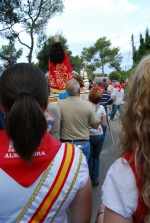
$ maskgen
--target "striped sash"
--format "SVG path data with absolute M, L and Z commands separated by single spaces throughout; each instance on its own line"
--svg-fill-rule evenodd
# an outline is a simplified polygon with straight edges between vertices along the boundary
M 82 151 L 80 151 L 80 155 L 78 160 L 78 164 L 75 168 L 72 164 L 74 163 L 75 155 L 75 149 L 73 145 L 72 144 L 68 144 L 66 143 L 63 151 L 63 155 L 62 160 L 58 162 L 57 157 L 56 158 L 56 163 L 54 159 L 49 165 L 45 171 L 40 181 L 32 195 L 22 211 L 15 222 L 16 223 L 20 223 L 18 222 L 25 223 L 37 223 L 43 222 L 46 218 L 50 219 L 50 222 L 52 222 L 58 212 L 68 196 L 73 186 L 78 174 L 80 168 L 82 157 Z M 60 203 L 59 197 L 62 192 L 63 196 L 63 200 L 62 198 Z M 73 175 L 71 174 L 69 175 L 70 171 L 72 171 Z M 55 164 L 57 166 L 54 166 L 54 162 Z M 66 184 L 68 185 L 70 186 L 66 186 Z M 72 177 L 69 176 L 72 175 Z M 55 208 L 52 207 L 55 206 Z

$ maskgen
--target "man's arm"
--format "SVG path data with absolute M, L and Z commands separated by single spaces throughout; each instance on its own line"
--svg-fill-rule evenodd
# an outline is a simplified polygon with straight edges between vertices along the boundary
M 113 89 L 111 96 L 111 97 L 113 100 L 113 102 L 116 98 L 116 89 Z
M 116 95 L 112 95 L 111 97 L 113 100 L 113 102 L 116 98 Z
M 101 123 L 101 121 L 98 121 L 97 123 L 90 125 L 92 128 L 97 129 Z
M 108 105 L 113 104 L 113 103 L 115 99 L 115 95 L 110 96 L 108 93 L 107 98 L 108 99 L 107 102 Z

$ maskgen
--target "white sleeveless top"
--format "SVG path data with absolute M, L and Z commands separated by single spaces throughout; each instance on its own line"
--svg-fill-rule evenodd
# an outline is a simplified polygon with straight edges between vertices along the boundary
M 11 223 L 15 221 L 33 193 L 33 192 L 40 181 L 43 175 L 43 173 L 39 176 L 37 180 L 29 187 L 25 188 L 19 184 L 8 175 L 1 168 L 0 171 L 0 192 L 1 190 L 0 197 L 0 204 L 1 202 L 0 209 L 0 222 L 5 223 Z M 83 153 L 81 164 L 78 175 L 72 189 L 63 205 L 60 209 L 53 221 L 53 223 L 67 223 L 67 219 L 66 210 L 76 195 L 76 194 L 80 189 L 84 187 L 87 182 L 89 174 L 88 168 L 84 154 Z M 55 157 L 54 162 L 49 172 L 49 177 L 51 177 L 51 179 L 55 179 L 56 174 L 59 168 L 59 164 L 60 164 L 63 156 L 64 150 L 64 146 L 65 144 L 63 142 L 60 149 Z M 80 154 L 80 151 L 77 147 L 75 150 L 75 157 L 73 162 L 72 167 L 68 176 L 68 178 L 72 177 L 72 176 L 75 171 L 74 167 L 78 168 L 77 167 Z M 57 204 L 62 201 L 63 197 L 64 199 L 64 194 L 60 193 L 60 194 L 57 200 Z M 48 216 L 43 222 L 48 223 L 50 222 L 50 217 L 52 216 Z M 27 219 L 23 219 L 19 222 L 23 223 L 27 223 Z M 70 185 L 68 185 L 67 180 L 64 186 L 65 187 L 69 188 Z M 48 187 L 52 184 L 50 179 L 49 181 L 49 185 L 46 186 Z M 53 212 L 56 208 L 54 203 Z

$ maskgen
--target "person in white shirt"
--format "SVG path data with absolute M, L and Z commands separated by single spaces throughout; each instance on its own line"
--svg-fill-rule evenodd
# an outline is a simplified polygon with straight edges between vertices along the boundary
M 113 89 L 113 94 L 112 96 L 114 100 L 114 102 L 112 106 L 112 111 L 108 117 L 109 120 L 112 121 L 113 121 L 115 115 L 117 110 L 118 110 L 120 114 L 120 118 L 122 118 L 123 112 L 123 106 L 124 100 L 123 102 L 124 95 L 124 91 L 121 87 L 119 82 L 117 81 L 115 84 L 114 91 Z
M 107 91 L 113 100 L 115 99 L 115 96 L 113 96 L 114 87 L 115 87 L 114 83 L 111 82 L 111 80 L 108 80 L 108 84 Z M 107 106 L 109 110 L 109 115 L 112 111 L 112 104 L 111 104 Z

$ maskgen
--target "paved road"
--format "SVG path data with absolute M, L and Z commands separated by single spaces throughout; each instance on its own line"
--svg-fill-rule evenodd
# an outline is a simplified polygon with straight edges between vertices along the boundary
M 105 139 L 102 151 L 100 157 L 100 176 L 99 181 L 100 179 L 100 184 L 97 186 L 93 186 L 92 190 L 93 194 L 93 207 L 92 212 L 91 223 L 94 223 L 97 213 L 98 208 L 101 203 L 101 197 L 100 193 L 101 187 L 105 178 L 107 172 L 110 166 L 115 160 L 117 158 L 115 158 L 113 153 L 114 151 L 114 147 L 115 147 L 112 143 L 111 137 L 110 134 L 108 126 Z M 116 145 L 118 141 L 118 136 L 121 129 L 121 124 L 117 114 L 114 120 L 115 121 L 109 122 L 112 133 L 114 140 L 114 144 Z

